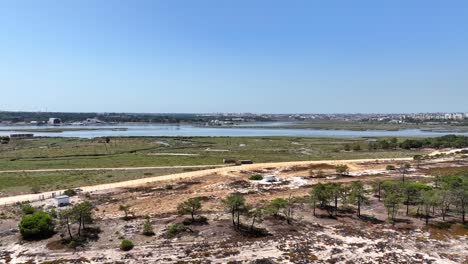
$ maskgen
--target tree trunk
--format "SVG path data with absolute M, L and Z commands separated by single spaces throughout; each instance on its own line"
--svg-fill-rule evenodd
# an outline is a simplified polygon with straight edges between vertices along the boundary
M 464 200 L 461 204 L 461 208 L 462 220 L 462 224 L 465 224 L 465 212 L 466 214 L 465 209 L 465 205 Z
M 81 221 L 83 229 L 84 231 L 85 229 L 85 220 L 83 216 L 81 214 Z
M 254 225 L 255 223 L 256 218 L 254 215 L 253 219 L 250 229 L 252 232 L 253 230 Z
M 447 208 L 445 204 L 442 204 L 441 210 L 441 214 L 442 214 L 443 221 L 445 221 L 445 219 L 447 212 Z
M 78 236 L 81 236 L 81 220 L 79 223 L 78 232 Z
M 410 199 L 408 194 L 406 202 L 406 216 L 410 215 L 409 214 L 409 205 Z
M 360 210 L 361 204 L 361 200 L 362 199 L 358 198 L 358 204 L 357 215 L 359 219 L 361 216 Z
M 337 195 L 335 195 L 335 218 L 337 215 L 337 211 L 338 199 Z
M 381 183 L 379 183 L 378 186 L 378 201 L 381 201 Z
M 70 227 L 69 218 L 66 219 L 67 223 L 67 227 L 68 233 L 70 237 L 71 241 L 73 238 Z
M 235 212 L 233 208 L 231 212 L 232 216 L 232 222 L 234 227 L 236 227 L 235 218 Z

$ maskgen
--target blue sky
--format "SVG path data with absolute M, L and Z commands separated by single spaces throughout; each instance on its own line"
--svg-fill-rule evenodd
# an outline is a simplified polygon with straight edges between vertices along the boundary
M 468 1 L 463 1 L 270 1 L 253 0 L 221 1 L 217 0 L 179 1 L 111 1 L 12 0 L 0 2 L 0 110 L 111 112 L 231 112 L 292 113 L 468 111 Z

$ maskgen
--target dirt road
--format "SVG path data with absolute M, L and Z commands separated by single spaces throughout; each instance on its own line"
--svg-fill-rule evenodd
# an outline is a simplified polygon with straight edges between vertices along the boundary
M 143 167 L 127 167 L 97 168 L 80 168 L 48 169 L 44 169 L 22 170 L 6 170 L 0 171 L 0 173 L 12 173 L 33 172 L 49 172 L 72 171 L 107 171 L 107 170 L 111 171 L 115 171 L 138 170 L 161 169 L 166 169 L 189 168 L 204 168 L 221 167 L 225 167 L 228 165 L 221 165 L 194 165 L 172 166 L 165 166 Z
M 93 192 L 118 188 L 142 186 L 143 185 L 160 181 L 190 179 L 207 175 L 232 171 L 251 170 L 260 169 L 270 167 L 282 167 L 302 165 L 317 164 L 325 163 L 332 164 L 340 164 L 377 161 L 381 162 L 396 161 L 408 161 L 413 159 L 411 158 L 399 158 L 397 159 L 367 159 L 345 160 L 331 160 L 309 161 L 282 162 L 274 163 L 261 163 L 237 166 L 222 167 L 211 169 L 165 175 L 139 179 L 98 185 L 79 187 L 84 192 Z M 14 203 L 26 201 L 34 201 L 38 200 L 42 197 L 49 198 L 54 194 L 59 196 L 64 190 L 57 190 L 55 191 L 51 191 L 35 194 L 20 195 L 0 198 L 0 205 L 14 204 Z M 130 169 L 136 169 L 134 168 L 118 168 L 123 170 Z M 87 170 L 85 169 L 75 169 L 78 170 Z
M 249 170 L 253 170 L 271 167 L 282 167 L 303 165 L 318 164 L 325 163 L 334 165 L 341 164 L 346 164 L 364 162 L 383 162 L 406 161 L 414 160 L 410 157 L 407 158 L 385 159 L 366 159 L 344 160 L 331 160 L 309 161 L 278 162 L 274 163 L 261 163 L 237 166 L 225 166 L 218 168 L 173 174 L 139 179 L 113 183 L 79 187 L 85 192 L 92 192 L 120 188 L 141 186 L 150 183 L 171 180 L 181 180 L 204 176 L 216 173 L 220 173 L 232 171 Z M 48 198 L 52 196 L 52 194 L 58 195 L 66 190 L 57 190 L 35 194 L 30 194 L 5 197 L 0 198 L 0 205 L 14 204 L 18 202 L 39 200 L 42 197 Z M 441 151 L 436 151 L 428 155 L 432 155 L 446 153 L 454 153 L 463 149 L 454 149 L 455 150 Z M 112 168 L 116 170 L 120 170 L 143 169 L 141 168 L 130 167 L 132 168 Z M 82 169 L 66 169 L 69 170 L 91 170 L 90 168 Z M 104 168 L 99 168 L 96 170 L 103 169 L 104 171 Z M 196 166 L 187 166 L 191 168 Z M 154 167 L 158 169 L 162 167 Z M 175 167 L 167 167 L 171 169 Z M 209 167 L 213 165 L 206 165 Z M 143 168 L 148 169 L 148 167 Z

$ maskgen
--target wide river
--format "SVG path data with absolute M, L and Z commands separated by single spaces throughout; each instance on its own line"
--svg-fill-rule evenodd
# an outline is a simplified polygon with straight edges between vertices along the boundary
M 408 129 L 396 131 L 374 130 L 361 131 L 345 130 L 302 129 L 293 129 L 275 128 L 274 125 L 270 125 L 266 128 L 256 128 L 247 126 L 237 127 L 203 127 L 188 125 L 154 124 L 152 125 L 138 125 L 104 126 L 62 126 L 58 127 L 36 126 L 0 126 L 0 136 L 6 136 L 11 134 L 32 133 L 36 136 L 57 137 L 74 137 L 83 138 L 129 136 L 168 136 L 172 137 L 179 136 L 206 136 L 210 137 L 225 136 L 239 137 L 252 136 L 282 136 L 305 137 L 379 137 L 384 136 L 407 137 L 432 137 L 450 134 L 463 135 L 468 136 L 468 132 L 455 133 L 453 132 L 440 132 L 424 131 L 417 129 Z M 84 129 L 82 130 L 55 132 L 23 132 L 20 130 L 29 129 L 49 129 L 47 128 L 64 129 Z M 100 130 L 88 130 L 95 128 Z

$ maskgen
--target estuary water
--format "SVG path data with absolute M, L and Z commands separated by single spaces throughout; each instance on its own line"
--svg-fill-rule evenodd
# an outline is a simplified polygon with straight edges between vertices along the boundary
M 125 137 L 140 136 L 167 136 L 171 137 L 182 136 L 188 137 L 193 136 L 221 137 L 226 136 L 238 137 L 255 136 L 280 136 L 303 137 L 398 137 L 433 137 L 452 134 L 468 136 L 468 132 L 441 132 L 425 131 L 418 129 L 408 129 L 396 131 L 374 130 L 359 131 L 349 130 L 300 129 L 277 128 L 273 125 L 262 128 L 258 128 L 246 126 L 230 127 L 215 127 L 195 126 L 187 124 L 175 125 L 177 124 L 152 124 L 150 125 L 132 125 L 92 126 L 60 126 L 56 127 L 42 126 L 0 126 L 0 136 L 7 136 L 11 134 L 20 134 L 31 133 L 35 136 L 52 137 L 75 137 L 79 138 L 110 137 L 116 137 L 121 136 Z M 62 132 L 39 132 L 45 129 L 62 129 L 66 130 Z M 33 130 L 26 132 L 20 130 Z M 74 129 L 68 131 L 66 129 Z

